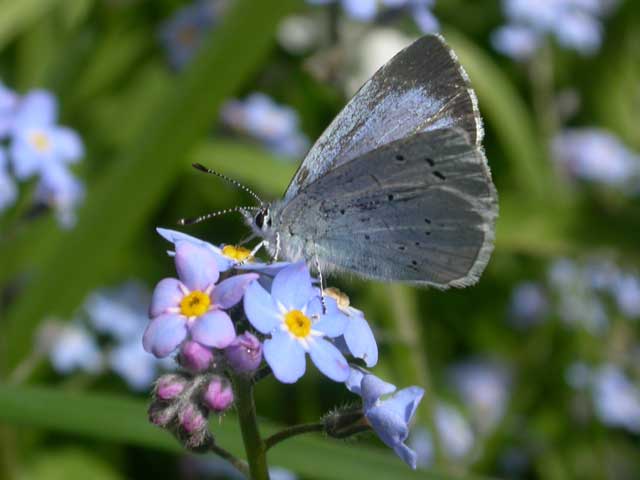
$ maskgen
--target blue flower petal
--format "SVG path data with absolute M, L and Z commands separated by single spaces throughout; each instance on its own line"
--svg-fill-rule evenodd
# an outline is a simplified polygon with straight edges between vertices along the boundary
M 342 335 L 345 331 L 345 329 L 349 323 L 349 319 L 343 313 L 338 312 L 336 313 L 327 313 L 326 315 L 322 315 L 318 321 L 313 324 L 313 329 L 319 331 L 332 338 Z
M 274 279 L 272 286 L 271 294 L 274 300 L 280 303 L 288 310 L 301 310 L 309 301 L 313 297 L 314 291 L 309 270 L 304 262 L 297 262 L 279 272 Z
M 364 375 L 361 385 L 361 393 L 365 407 L 365 410 L 369 408 L 376 403 L 381 396 L 392 393 L 397 389 L 394 385 L 386 382 L 371 374 Z
M 304 350 L 300 344 L 287 333 L 281 331 L 273 332 L 272 338 L 265 340 L 263 347 L 264 357 L 271 368 L 276 378 L 283 383 L 294 383 L 304 374 L 306 367 L 306 360 Z
M 404 461 L 408 466 L 414 470 L 417 468 L 417 456 L 416 452 L 403 443 L 399 443 L 393 447 L 394 452 L 398 455 L 398 457 Z
M 203 345 L 221 349 L 227 347 L 235 339 L 236 335 L 235 329 L 232 320 L 224 311 L 218 310 L 213 310 L 195 319 L 190 328 L 191 337 L 197 342 Z
M 333 344 L 321 338 L 317 338 L 310 342 L 309 353 L 313 362 L 320 371 L 328 377 L 337 382 L 344 382 L 349 378 L 350 370 L 349 366 L 345 358 Z
M 186 241 L 180 241 L 176 243 L 176 250 L 175 263 L 179 278 L 190 290 L 198 290 L 203 291 L 208 287 L 216 283 L 219 277 L 219 272 L 216 265 L 215 254 L 205 247 Z
M 223 281 L 214 288 L 211 296 L 212 302 L 220 308 L 227 309 L 237 304 L 241 299 L 250 283 L 259 278 L 259 275 L 254 273 L 247 273 L 249 274 L 236 275 Z
M 424 394 L 424 389 L 416 386 L 412 386 L 398 391 L 393 396 L 383 401 L 384 408 L 388 411 L 393 412 L 401 418 L 408 424 L 415 413 L 415 412 Z
M 365 414 L 367 419 L 378 436 L 386 445 L 392 448 L 402 443 L 408 437 L 409 431 L 408 424 L 399 416 L 395 412 L 390 410 L 383 404 L 369 409 L 365 409 Z
M 149 310 L 149 316 L 153 318 L 165 313 L 169 308 L 178 307 L 184 295 L 179 288 L 181 284 L 177 279 L 171 278 L 165 278 L 159 282 L 155 288 L 153 293 Z
M 24 96 L 18 106 L 15 119 L 14 128 L 18 130 L 28 127 L 43 127 L 52 125 L 57 121 L 58 108 L 57 101 L 54 95 L 47 91 L 43 90 L 34 90 Z
M 272 332 L 281 321 L 281 315 L 277 309 L 271 297 L 258 282 L 252 282 L 246 290 L 244 297 L 244 308 L 246 316 L 252 325 L 259 331 L 266 334 Z
M 187 241 L 211 250 L 214 254 L 218 271 L 223 272 L 228 270 L 235 265 L 236 261 L 223 255 L 221 249 L 205 241 L 178 231 L 161 228 L 156 228 L 156 231 L 165 239 L 174 244 L 180 241 Z M 175 253 L 169 252 L 170 255 L 175 255 Z
M 63 161 L 72 163 L 80 159 L 84 154 L 84 146 L 78 134 L 71 129 L 63 127 L 59 127 L 52 130 L 51 135 L 51 140 L 54 146 L 57 156 Z
M 351 317 L 349 322 L 344 332 L 344 339 L 350 352 L 354 357 L 363 359 L 368 367 L 372 367 L 376 365 L 378 360 L 378 349 L 374 335 L 366 319 L 361 315 L 356 315 Z
M 154 319 L 148 324 L 143 337 L 143 345 L 145 350 L 160 358 L 165 357 L 172 353 L 186 337 L 187 331 L 185 319 L 183 316 L 175 314 L 165 314 Z
M 360 369 L 351 367 L 348 379 L 346 380 L 345 384 L 348 390 L 358 395 L 361 395 L 361 387 L 362 379 L 364 378 L 365 372 L 361 371 Z

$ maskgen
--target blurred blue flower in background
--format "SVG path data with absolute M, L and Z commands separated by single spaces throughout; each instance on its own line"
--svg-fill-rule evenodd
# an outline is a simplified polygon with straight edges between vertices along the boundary
M 616 427 L 621 427 L 635 433 L 640 433 L 640 389 L 634 385 L 620 368 L 611 364 L 605 364 L 594 373 L 593 384 L 593 397 L 596 414 L 604 424 Z
M 341 352 L 324 337 L 334 338 L 343 334 L 347 321 L 344 315 L 336 312 L 323 314 L 320 300 L 313 286 L 309 270 L 304 262 L 298 262 L 287 267 L 275 276 L 269 293 L 257 282 L 253 282 L 247 289 L 244 299 L 244 307 L 247 318 L 256 329 L 264 334 L 270 334 L 270 338 L 266 339 L 263 346 L 264 358 L 272 369 L 275 377 L 283 383 L 294 383 L 305 374 L 307 352 L 312 361 L 323 374 L 335 381 L 342 382 L 346 381 L 349 375 L 349 367 Z
M 68 169 L 60 167 L 52 167 L 43 172 L 38 183 L 34 196 L 36 201 L 46 205 L 53 209 L 55 213 L 60 225 L 66 228 L 70 228 L 74 226 L 76 221 L 76 208 L 81 203 L 85 196 L 85 190 L 84 186 Z
M 640 279 L 637 275 L 631 274 L 621 274 L 616 280 L 613 289 L 613 294 L 616 300 L 619 310 L 626 316 L 631 319 L 637 319 L 640 315 Z
M 17 187 L 9 173 L 8 166 L 8 161 L 6 153 L 4 149 L 0 147 L 0 212 L 13 205 L 17 197 L 18 193 Z
M 603 32 L 602 20 L 611 10 L 616 2 L 605 0 L 546 0 L 542 1 L 520 0 L 503 0 L 503 9 L 508 23 L 494 32 L 492 36 L 492 45 L 500 52 L 518 60 L 529 59 L 543 41 L 546 35 L 552 35 L 562 47 L 574 50 L 586 55 L 591 55 L 599 49 L 602 42 Z
M 549 304 L 547 296 L 542 286 L 535 282 L 522 282 L 513 289 L 509 305 L 509 319 L 512 324 L 519 328 L 528 328 L 542 322 L 549 309 Z
M 171 66 L 178 70 L 182 69 L 194 58 L 208 33 L 216 25 L 224 7 L 227 2 L 222 0 L 198 0 L 191 4 L 181 8 L 167 21 L 160 28 L 160 39 L 167 52 Z
M 439 28 L 439 23 L 433 14 L 431 10 L 435 4 L 435 0 L 307 0 L 307 2 L 313 5 L 326 5 L 334 3 L 339 3 L 347 15 L 354 20 L 364 22 L 372 22 L 383 10 L 405 10 L 410 13 L 420 30 L 424 33 L 429 33 L 436 32 Z
M 225 125 L 235 131 L 249 136 L 261 142 L 269 149 L 277 154 L 296 159 L 304 155 L 309 146 L 309 139 L 300 131 L 299 116 L 295 110 L 287 106 L 280 105 L 268 96 L 262 93 L 252 93 L 244 101 L 238 100 L 230 100 L 223 107 L 221 113 L 222 120 Z
M 103 369 L 104 361 L 102 353 L 94 336 L 83 326 L 76 321 L 69 324 L 61 326 L 54 331 L 51 346 L 49 352 L 49 358 L 54 369 L 61 374 L 69 374 L 79 370 L 93 374 L 97 374 Z
M 554 157 L 563 170 L 573 177 L 608 186 L 617 187 L 636 195 L 640 190 L 640 155 L 631 151 L 614 135 L 606 131 L 595 128 L 581 128 L 579 129 L 568 129 L 556 136 L 553 142 L 553 151 Z
M 128 341 L 117 345 L 109 352 L 107 361 L 111 369 L 123 379 L 133 391 L 145 391 L 152 385 L 158 374 L 159 361 L 143 349 L 141 344 L 142 334 L 141 329 L 138 334 Z
M 473 422 L 481 434 L 487 434 L 494 430 L 502 419 L 505 413 L 509 399 L 510 375 L 505 365 L 485 360 L 474 360 L 455 365 L 452 369 L 450 374 L 452 383 L 470 412 Z
M 424 393 L 424 389 L 414 386 L 397 391 L 397 387 L 380 379 L 374 375 L 352 368 L 350 375 L 346 383 L 348 389 L 354 393 L 362 397 L 364 414 L 373 429 L 381 440 L 394 451 L 406 464 L 415 469 L 417 465 L 416 453 L 404 443 L 409 435 L 410 424 Z

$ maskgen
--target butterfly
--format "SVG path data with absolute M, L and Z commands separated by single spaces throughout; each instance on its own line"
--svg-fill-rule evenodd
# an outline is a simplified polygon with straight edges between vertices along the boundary
M 291 261 L 304 260 L 321 272 L 346 272 L 369 279 L 443 288 L 469 286 L 477 281 L 489 260 L 493 247 L 498 206 L 497 194 L 482 145 L 483 128 L 476 97 L 468 77 L 453 51 L 440 35 L 425 35 L 397 54 L 367 81 L 332 122 L 313 146 L 292 179 L 282 199 L 253 209 L 240 209 L 254 234 L 263 239 L 259 246 L 265 246 L 273 257 Z

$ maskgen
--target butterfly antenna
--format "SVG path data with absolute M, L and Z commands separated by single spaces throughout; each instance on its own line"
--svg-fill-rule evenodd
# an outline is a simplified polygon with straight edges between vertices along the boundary
M 249 207 L 236 207 L 217 211 L 206 214 L 198 217 L 182 219 L 178 220 L 178 225 L 191 225 L 200 223 L 215 217 L 229 213 L 239 212 L 242 213 L 246 213 L 260 210 L 260 207 L 251 206 Z
M 231 178 L 225 175 L 214 170 L 208 168 L 198 163 L 193 163 L 192 166 L 196 169 L 205 173 L 211 174 L 216 176 L 222 179 L 246 192 L 259 202 L 261 206 L 266 203 L 254 192 L 249 188 L 238 181 Z

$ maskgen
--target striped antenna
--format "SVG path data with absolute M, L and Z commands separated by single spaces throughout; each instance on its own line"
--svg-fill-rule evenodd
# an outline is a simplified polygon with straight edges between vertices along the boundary
M 205 173 L 211 174 L 216 176 L 222 179 L 246 192 L 256 199 L 261 206 L 265 206 L 265 202 L 254 192 L 249 188 L 236 180 L 230 178 L 225 175 L 214 170 L 208 168 L 198 163 L 193 163 L 192 166 L 196 169 Z
M 236 207 L 228 209 L 221 210 L 214 212 L 209 213 L 198 217 L 192 218 L 182 219 L 178 220 L 178 225 L 191 225 L 199 223 L 224 214 L 237 212 L 244 213 L 261 210 L 260 207 L 251 206 L 249 207 Z

